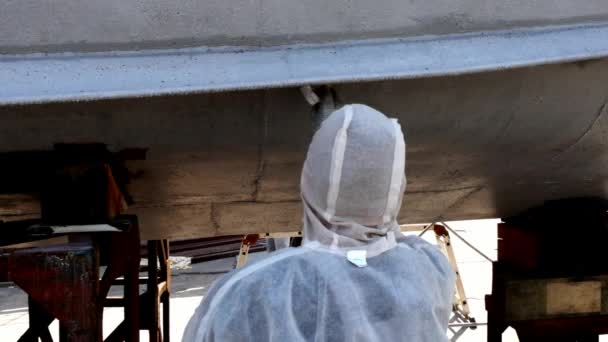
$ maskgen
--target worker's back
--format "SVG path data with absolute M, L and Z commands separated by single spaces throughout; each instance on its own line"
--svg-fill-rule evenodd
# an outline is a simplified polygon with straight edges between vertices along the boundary
M 293 248 L 273 253 L 270 257 L 224 277 L 208 294 L 207 298 L 191 320 L 184 336 L 184 341 L 397 341 L 435 342 L 447 341 L 446 334 L 448 317 L 451 311 L 453 293 L 454 275 L 446 259 L 437 248 L 416 237 L 407 237 L 400 240 L 396 246 L 373 258 L 367 258 L 367 267 L 358 267 L 346 258 L 320 246 Z

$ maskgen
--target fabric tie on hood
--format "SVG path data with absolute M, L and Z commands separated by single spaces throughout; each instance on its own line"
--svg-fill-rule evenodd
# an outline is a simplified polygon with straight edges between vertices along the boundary
M 331 114 L 323 123 L 313 137 L 303 168 L 301 179 L 301 192 L 304 208 L 304 246 L 326 248 L 334 252 L 345 254 L 349 249 L 366 250 L 369 257 L 377 255 L 395 246 L 396 236 L 401 234 L 397 219 L 406 185 L 405 168 L 405 142 L 401 127 L 396 119 L 390 119 L 374 109 L 364 105 L 356 104 L 345 106 Z

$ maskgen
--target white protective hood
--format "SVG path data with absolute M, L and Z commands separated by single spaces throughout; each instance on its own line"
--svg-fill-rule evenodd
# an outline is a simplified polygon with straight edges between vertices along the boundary
M 323 123 L 312 139 L 302 173 L 301 182 L 301 194 L 304 206 L 304 245 L 327 248 L 338 253 L 343 253 L 351 249 L 365 249 L 370 257 L 381 253 L 395 246 L 395 239 L 400 233 L 397 217 L 406 185 L 405 168 L 405 142 L 401 127 L 396 119 L 389 119 L 383 114 L 365 105 L 356 104 L 345 106 L 331 114 Z

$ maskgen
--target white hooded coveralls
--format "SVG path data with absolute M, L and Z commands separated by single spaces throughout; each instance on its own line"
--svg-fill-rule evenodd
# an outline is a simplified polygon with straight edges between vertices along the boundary
M 303 341 L 389 341 L 440 342 L 447 341 L 446 333 L 454 291 L 454 274 L 447 260 L 438 248 L 417 237 L 403 237 L 396 220 L 405 188 L 405 140 L 398 122 L 369 107 L 362 105 L 348 105 L 330 115 L 315 134 L 311 143 L 301 176 L 301 192 L 304 214 L 304 241 L 302 247 L 284 249 L 273 253 L 267 258 L 230 273 L 214 284 L 188 324 L 182 341 L 208 342 L 257 341 L 290 342 Z M 351 251 L 363 256 L 367 266 L 358 267 Z

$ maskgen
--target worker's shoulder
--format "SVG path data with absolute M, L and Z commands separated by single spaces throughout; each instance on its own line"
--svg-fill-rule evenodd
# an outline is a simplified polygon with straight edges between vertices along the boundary
M 420 248 L 426 248 L 429 246 L 433 246 L 432 244 L 420 237 L 415 235 L 409 235 L 405 236 L 402 236 L 397 239 L 398 244 L 406 245 L 410 247 L 419 249 Z
M 235 318 L 245 317 L 265 324 L 266 315 L 249 315 L 265 308 L 271 308 L 277 312 L 284 310 L 291 312 L 293 304 L 299 308 L 311 305 L 311 300 L 316 298 L 317 285 L 325 275 L 320 266 L 319 254 L 307 247 L 281 249 L 269 254 L 239 269 L 229 272 L 213 286 L 213 290 L 208 293 L 206 300 L 208 309 L 204 312 L 209 318 L 209 322 L 216 325 L 216 329 L 226 330 L 228 326 L 239 323 Z M 293 299 L 289 301 L 284 300 L 284 295 L 289 295 L 294 292 L 299 297 L 306 300 Z
M 443 273 L 451 273 L 452 269 L 446 256 L 438 247 L 417 236 L 405 236 L 398 239 L 398 242 L 401 247 L 414 252 L 420 257 L 428 260 L 439 270 Z
M 425 240 L 420 237 L 412 235 L 404 236 L 398 239 L 398 243 L 403 247 L 416 251 L 420 252 L 426 255 L 431 255 L 429 256 L 436 257 L 441 256 L 445 259 L 444 255 L 441 251 L 438 246 L 432 244 Z
M 297 263 L 301 264 L 306 263 L 311 259 L 306 255 L 312 252 L 306 248 L 286 248 L 268 254 L 268 255 L 248 264 L 244 267 L 227 274 L 227 277 L 232 281 L 225 281 L 225 283 L 235 283 L 237 281 L 241 283 L 246 280 L 256 281 L 256 278 L 262 278 L 272 272 L 279 272 L 292 268 Z
M 272 252 L 250 264 L 243 268 L 243 272 L 249 269 L 248 273 L 253 271 L 251 270 L 258 270 L 272 268 L 282 267 L 282 266 L 296 262 L 302 262 L 309 259 L 309 255 L 312 251 L 310 249 L 302 247 L 288 247 L 290 248 L 285 248 Z
M 312 252 L 306 248 L 286 248 L 269 254 L 267 256 L 248 264 L 244 267 L 230 272 L 220 279 L 214 285 L 213 295 L 217 295 L 216 304 L 229 304 L 235 293 L 247 292 L 255 297 L 256 291 L 267 291 L 268 289 L 277 287 L 281 283 L 276 280 L 281 279 L 289 274 L 293 278 L 298 278 L 298 275 L 302 275 L 313 276 L 315 266 L 310 263 L 311 258 L 306 255 Z

